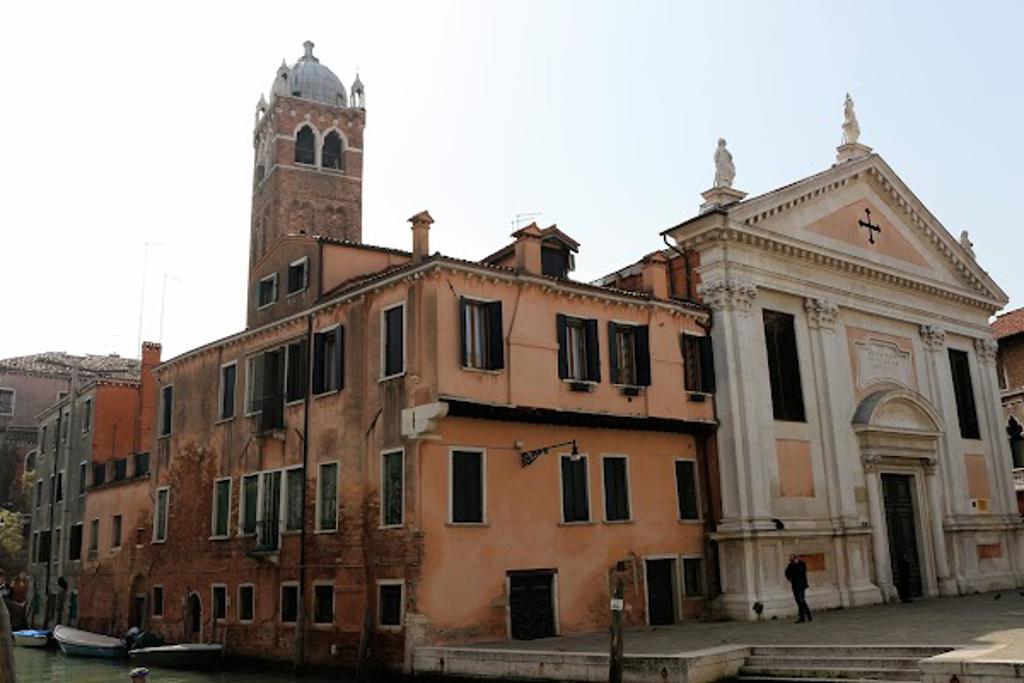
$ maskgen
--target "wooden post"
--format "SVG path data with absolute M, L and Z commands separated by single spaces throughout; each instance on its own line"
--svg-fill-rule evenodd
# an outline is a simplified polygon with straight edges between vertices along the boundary
M 357 662 L 356 679 L 358 683 L 364 683 L 369 680 L 368 676 L 369 672 L 369 663 L 368 659 L 369 651 L 369 641 L 373 620 L 373 616 L 369 605 L 367 605 L 364 616 L 358 649 Z
M 0 596 L 0 681 L 6 681 L 15 682 L 13 643 L 13 637 L 11 629 L 10 617 L 4 599 Z
M 621 578 L 617 578 L 611 602 L 610 651 L 609 666 L 609 683 L 621 683 L 623 675 L 623 626 L 622 621 L 624 586 Z

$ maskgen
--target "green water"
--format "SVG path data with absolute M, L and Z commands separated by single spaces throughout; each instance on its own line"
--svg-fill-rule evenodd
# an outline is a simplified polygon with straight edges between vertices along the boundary
M 15 669 L 18 683 L 131 683 L 128 674 L 131 668 L 127 661 L 109 661 L 87 658 L 65 656 L 57 650 L 39 650 L 15 647 Z M 210 673 L 188 672 L 151 668 L 148 683 L 264 683 L 295 681 L 299 683 L 335 683 L 346 680 L 340 677 L 292 676 L 285 672 L 263 671 L 237 671 Z

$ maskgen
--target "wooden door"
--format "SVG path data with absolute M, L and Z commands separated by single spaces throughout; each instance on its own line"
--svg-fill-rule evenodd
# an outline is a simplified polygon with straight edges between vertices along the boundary
M 509 597 L 511 629 L 511 634 L 514 639 L 531 639 L 555 636 L 553 593 L 553 571 L 531 571 L 529 572 L 510 572 L 510 593 Z
M 675 603 L 675 570 L 676 560 L 671 559 L 652 559 L 646 560 L 646 572 L 648 607 L 649 625 L 663 625 L 672 624 L 676 622 Z
M 903 599 L 922 596 L 922 583 L 916 535 L 916 521 L 912 488 L 914 480 L 912 475 L 881 474 L 893 582 Z

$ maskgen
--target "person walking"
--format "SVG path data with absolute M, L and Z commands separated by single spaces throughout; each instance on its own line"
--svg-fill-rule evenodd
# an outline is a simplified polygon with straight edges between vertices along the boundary
M 798 608 L 798 619 L 796 623 L 801 623 L 808 622 L 812 620 L 811 612 L 805 599 L 805 594 L 808 587 L 807 572 L 806 564 L 798 555 L 794 554 L 790 556 L 790 561 L 785 571 L 785 576 L 791 585 L 794 598 Z

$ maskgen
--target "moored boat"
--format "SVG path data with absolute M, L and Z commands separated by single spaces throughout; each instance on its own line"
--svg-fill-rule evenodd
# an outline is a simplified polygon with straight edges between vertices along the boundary
M 26 629 L 13 632 L 15 645 L 23 647 L 42 648 L 47 646 L 51 633 L 49 630 Z
M 90 632 L 59 625 L 54 628 L 53 635 L 65 655 L 116 659 L 127 657 L 127 648 L 122 640 Z
M 219 644 L 187 643 L 180 644 L 132 649 L 129 653 L 132 664 L 138 666 L 171 668 L 180 669 L 216 669 L 222 666 L 223 646 Z

